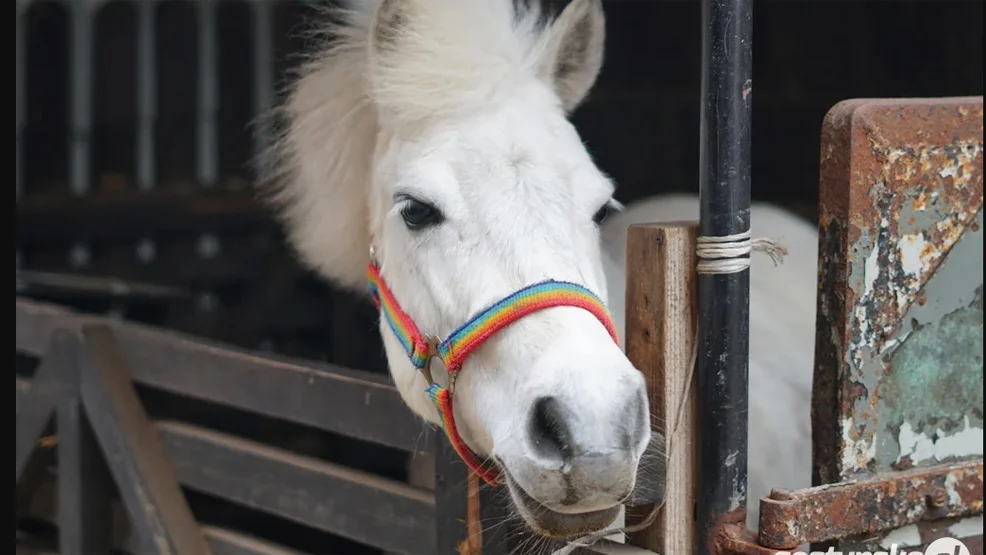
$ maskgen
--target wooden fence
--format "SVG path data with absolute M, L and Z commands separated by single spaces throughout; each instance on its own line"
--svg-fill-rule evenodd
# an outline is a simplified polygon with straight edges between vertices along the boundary
M 259 355 L 148 326 L 74 313 L 56 306 L 16 299 L 16 349 L 41 360 L 33 379 L 17 378 L 16 469 L 20 510 L 28 501 L 48 462 L 38 442 L 53 423 L 57 431 L 59 553 L 66 555 L 109 553 L 112 547 L 143 553 L 289 554 L 298 552 L 231 530 L 197 525 L 182 492 L 180 485 L 390 552 L 429 555 L 457 552 L 472 530 L 467 473 L 441 435 L 429 431 L 406 407 L 395 387 L 381 376 L 339 367 Z M 151 420 L 136 393 L 135 384 L 412 452 L 430 452 L 436 455 L 436 488 L 433 492 L 342 465 L 305 456 L 226 433 L 181 422 Z M 130 545 L 114 545 L 110 517 L 115 488 L 132 525 Z M 648 553 L 638 549 L 606 542 L 580 553 Z M 494 510 L 491 502 L 483 515 Z

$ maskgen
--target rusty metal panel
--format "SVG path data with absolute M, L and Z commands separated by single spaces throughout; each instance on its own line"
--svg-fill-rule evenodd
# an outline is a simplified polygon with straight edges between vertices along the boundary
M 812 415 L 814 459 L 813 478 L 816 485 L 868 478 L 878 474 L 983 456 L 983 215 L 983 97 L 970 98 L 851 100 L 835 105 L 825 117 L 822 134 L 819 221 L 820 286 Z M 902 527 L 891 534 L 899 546 L 929 542 L 928 525 Z M 840 543 L 842 549 L 875 549 L 885 540 L 882 534 L 866 534 Z M 976 521 L 961 522 L 939 533 L 957 535 L 982 535 L 982 516 Z M 971 524 L 973 534 L 961 532 Z M 875 518 L 871 530 L 881 528 Z
M 826 485 L 795 491 L 775 490 L 761 501 L 759 541 L 763 546 L 791 549 L 806 543 L 870 533 L 874 522 L 887 529 L 924 521 L 975 515 L 983 510 L 983 464 L 981 460 L 915 468 L 868 480 Z

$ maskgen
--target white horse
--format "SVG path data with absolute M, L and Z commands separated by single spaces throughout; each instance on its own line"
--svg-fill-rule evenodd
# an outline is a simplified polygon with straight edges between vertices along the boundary
M 600 0 L 575 0 L 548 23 L 535 7 L 516 7 L 513 0 L 372 0 L 349 13 L 301 70 L 280 112 L 287 125 L 274 150 L 277 171 L 274 195 L 300 258 L 330 281 L 366 295 L 370 248 L 395 299 L 422 333 L 444 337 L 479 311 L 526 286 L 549 279 L 574 283 L 591 291 L 609 305 L 622 331 L 623 235 L 630 222 L 698 218 L 695 198 L 671 197 L 645 201 L 601 224 L 615 204 L 613 183 L 595 166 L 567 116 L 581 103 L 596 80 L 603 60 L 604 18 Z M 499 331 L 467 358 L 456 383 L 454 420 L 467 447 L 496 463 L 518 514 L 536 533 L 568 540 L 613 524 L 634 484 L 636 469 L 651 437 L 644 381 L 595 315 L 574 306 L 555 306 L 529 315 Z M 782 236 L 794 256 L 783 268 L 752 271 L 750 492 L 754 499 L 770 486 L 794 487 L 808 484 L 810 453 L 808 413 L 813 337 L 815 236 L 810 227 L 775 209 L 759 207 L 753 211 L 754 233 Z M 429 384 L 383 317 L 380 328 L 392 378 L 408 406 L 423 419 L 439 425 L 439 415 L 425 391 Z

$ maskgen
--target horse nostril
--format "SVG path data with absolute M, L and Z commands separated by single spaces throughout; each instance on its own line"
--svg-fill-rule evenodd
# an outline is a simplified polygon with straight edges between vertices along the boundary
M 573 455 L 572 438 L 567 424 L 563 416 L 561 404 L 553 397 L 541 397 L 535 401 L 529 427 L 529 433 L 535 449 L 541 456 L 569 461 Z

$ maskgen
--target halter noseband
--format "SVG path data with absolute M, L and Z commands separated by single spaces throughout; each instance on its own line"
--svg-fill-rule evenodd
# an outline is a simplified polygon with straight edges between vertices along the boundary
M 529 314 L 551 307 L 570 306 L 585 309 L 594 315 L 606 328 L 613 340 L 618 343 L 618 334 L 609 314 L 600 299 L 585 287 L 573 283 L 549 280 L 526 286 L 484 309 L 467 321 L 443 340 L 421 334 L 411 317 L 404 312 L 383 279 L 372 246 L 368 268 L 369 288 L 375 304 L 402 345 L 415 368 L 422 372 L 429 384 L 427 391 L 437 409 L 445 432 L 452 446 L 469 468 L 494 487 L 500 485 L 500 473 L 495 466 L 482 463 L 477 455 L 465 444 L 455 425 L 452 401 L 456 377 L 467 357 L 498 331 Z M 440 385 L 433 379 L 429 366 L 433 358 L 441 359 L 448 373 L 449 383 L 447 388 Z

